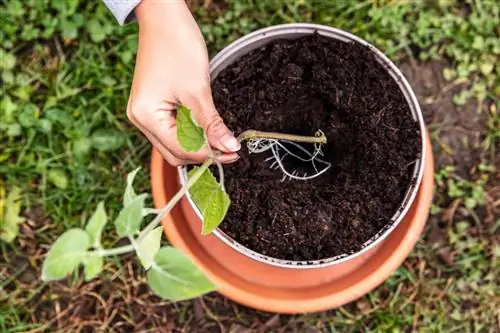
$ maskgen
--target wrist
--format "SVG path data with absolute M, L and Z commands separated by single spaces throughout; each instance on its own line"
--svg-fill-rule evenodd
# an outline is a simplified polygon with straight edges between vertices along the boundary
M 156 30 L 159 28 L 164 28 L 168 25 L 174 25 L 184 16 L 186 11 L 189 13 L 186 2 L 183 0 L 142 0 L 140 4 L 136 8 L 135 12 L 140 28 L 152 28 Z

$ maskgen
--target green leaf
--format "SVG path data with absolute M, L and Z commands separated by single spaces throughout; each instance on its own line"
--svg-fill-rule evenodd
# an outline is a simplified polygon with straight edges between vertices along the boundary
M 52 130 L 52 123 L 47 119 L 40 119 L 36 125 L 37 129 L 41 132 L 45 134 L 50 134 Z
M 107 216 L 105 211 L 104 202 L 100 202 L 97 207 L 93 214 L 90 218 L 86 226 L 85 231 L 89 234 L 90 240 L 91 245 L 95 247 L 100 247 L 101 241 L 101 234 L 104 227 L 107 222 Z
M 137 245 L 137 254 L 139 258 L 142 265 L 146 270 L 150 268 L 154 261 L 154 259 L 160 248 L 161 239 L 163 232 L 163 227 L 160 226 L 149 232 Z
M 37 106 L 33 104 L 26 104 L 22 109 L 18 117 L 19 124 L 23 127 L 28 128 L 33 127 L 36 123 L 38 119 L 39 115 L 39 111 Z
M 62 18 L 61 21 L 60 26 L 60 30 L 61 28 L 63 38 L 67 40 L 75 39 L 77 37 L 78 33 L 78 26 L 77 22 L 71 21 L 66 18 Z
M 461 106 L 466 104 L 468 100 L 472 97 L 473 94 L 472 91 L 468 90 L 463 90 L 453 96 L 453 101 L 456 105 Z
M 61 109 L 55 108 L 51 108 L 44 112 L 45 116 L 45 118 L 49 120 L 54 126 L 54 124 L 58 124 L 60 125 L 64 128 L 69 128 L 73 126 L 74 120 L 70 113 Z
M 92 141 L 88 138 L 80 138 L 78 139 L 72 143 L 72 150 L 73 154 L 77 160 L 82 161 L 86 160 L 88 157 L 90 153 L 92 146 Z
M 20 215 L 21 207 L 21 203 L 20 199 L 21 195 L 21 189 L 17 187 L 12 188 L 5 199 L 4 195 L 5 191 L 0 183 L 0 239 L 6 242 L 12 242 L 17 236 L 19 232 L 19 226 L 24 220 Z
M 62 279 L 75 270 L 85 259 L 90 242 L 90 236 L 83 230 L 78 228 L 74 228 L 68 230 L 58 238 L 49 251 L 43 264 L 42 273 L 42 281 L 48 281 Z
M 475 37 L 474 35 L 473 45 L 472 43 L 472 48 L 479 50 L 483 49 L 484 47 L 485 42 L 484 37 L 480 35 L 476 35 Z
M 0 121 L 0 123 L 13 123 L 15 120 L 16 111 L 18 108 L 17 104 L 13 102 L 9 95 L 5 95 L 0 102 L 0 108 L 2 111 Z
M 16 58 L 14 54 L 10 53 L 0 49 L 0 57 L 2 60 L 0 63 L 0 69 L 2 69 L 9 70 L 14 68 L 16 64 Z
M 133 183 L 136 176 L 138 172 L 141 168 L 139 167 L 127 175 L 127 183 L 126 188 L 124 193 L 124 197 L 123 202 L 124 200 L 124 206 L 128 206 L 137 196 L 133 188 Z
M 454 79 L 456 77 L 456 73 L 454 69 L 450 68 L 444 68 L 442 74 L 446 81 L 450 81 Z
M 98 20 L 94 19 L 90 19 L 87 23 L 86 25 L 87 31 L 88 31 L 93 42 L 98 43 L 102 41 L 106 38 L 106 34 L 104 32 L 101 24 Z
M 180 144 L 183 149 L 189 152 L 195 152 L 200 150 L 205 143 L 205 139 L 203 131 L 201 127 L 199 127 L 193 119 L 192 114 L 190 110 L 184 106 L 180 105 L 177 109 L 176 123 L 177 125 L 177 137 Z
M 170 247 L 162 247 L 155 257 L 155 261 L 147 275 L 148 284 L 155 293 L 161 297 L 167 299 L 174 301 L 179 301 L 198 297 L 204 294 L 215 290 L 215 286 L 207 279 L 203 273 L 190 259 L 177 249 Z
M 115 222 L 116 229 L 119 236 L 125 236 L 132 235 L 139 231 L 143 216 L 142 213 L 144 207 L 144 203 L 147 196 L 146 193 L 138 196 L 134 199 L 126 206 L 121 210 Z
M 16 84 L 20 86 L 27 86 L 31 84 L 31 80 L 32 80 L 31 76 L 25 73 L 21 72 L 16 75 Z
M 481 73 L 486 76 L 490 74 L 493 70 L 495 65 L 491 62 L 484 62 L 486 63 L 482 63 L 480 66 Z
M 16 137 L 21 135 L 22 134 L 22 130 L 20 125 L 16 123 L 17 124 L 12 124 L 8 125 L 6 133 L 8 137 Z
M 122 147 L 125 143 L 125 138 L 122 132 L 116 129 L 109 129 L 101 128 L 93 132 L 91 136 L 92 144 L 95 149 L 106 152 L 109 151 L 115 151 Z
M 100 83 L 104 84 L 104 85 L 112 87 L 117 85 L 117 81 L 112 77 L 108 75 L 109 76 L 105 76 L 100 79 Z
M 223 191 L 220 185 L 212 174 L 208 168 L 194 185 L 190 188 L 189 192 L 192 199 L 202 214 L 203 222 L 202 234 L 206 235 L 211 233 L 223 220 L 227 212 L 231 202 L 227 193 Z M 188 173 L 188 177 L 191 177 L 200 167 L 195 167 Z
M 98 275 L 102 271 L 103 265 L 103 258 L 99 256 L 92 256 L 94 257 L 89 257 L 85 259 L 83 263 L 84 265 L 84 269 L 85 281 L 89 281 Z
M 1 79 L 2 79 L 4 84 L 14 85 L 14 79 L 15 81 L 14 73 L 10 70 L 3 70 L 2 72 Z
M 68 178 L 65 171 L 62 169 L 58 168 L 56 169 L 52 169 L 48 171 L 47 176 L 48 181 L 60 189 L 66 189 L 69 183 Z

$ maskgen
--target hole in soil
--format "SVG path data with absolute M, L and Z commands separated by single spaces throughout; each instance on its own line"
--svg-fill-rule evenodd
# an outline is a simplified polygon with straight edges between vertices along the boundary
M 221 72 L 212 84 L 215 105 L 228 126 L 237 134 L 249 129 L 304 135 L 310 135 L 321 129 L 326 135 L 329 143 L 322 148 L 324 160 L 332 166 L 319 177 L 306 181 L 282 181 L 282 171 L 271 169 L 268 158 L 272 152 L 251 155 L 244 146 L 237 162 L 225 167 L 225 185 L 233 203 L 220 228 L 237 242 L 261 254 L 285 260 L 319 260 L 359 251 L 365 242 L 389 225 L 392 217 L 400 208 L 411 182 L 416 159 L 420 153 L 421 141 L 418 125 L 412 116 L 406 100 L 397 83 L 366 47 L 334 40 L 315 34 L 295 40 L 279 40 L 257 49 L 242 57 Z M 306 172 L 311 170 L 297 161 L 284 159 L 284 166 Z M 311 152 L 313 147 L 301 145 Z M 297 146 L 290 151 L 297 153 Z

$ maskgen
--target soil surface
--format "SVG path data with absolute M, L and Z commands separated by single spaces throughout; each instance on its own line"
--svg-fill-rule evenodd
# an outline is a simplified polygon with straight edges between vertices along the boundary
M 280 40 L 250 53 L 219 74 L 212 86 L 215 104 L 229 127 L 238 134 L 248 129 L 310 135 L 321 129 L 328 137 L 328 144 L 323 147 L 323 159 L 333 164 L 327 172 L 312 180 L 283 180 L 283 172 L 269 168 L 273 161 L 264 161 L 271 153 L 251 154 L 244 148 L 239 161 L 225 168 L 226 188 L 232 200 L 232 205 L 221 228 L 238 242 L 262 254 L 287 260 L 313 260 L 322 259 L 359 250 L 366 241 L 390 223 L 390 219 L 399 208 L 411 180 L 411 173 L 421 145 L 417 123 L 413 119 L 404 97 L 396 83 L 365 47 L 331 40 L 319 35 L 313 35 L 294 41 Z M 311 167 L 298 160 L 288 158 L 286 167 L 301 173 L 311 172 Z M 312 146 L 303 145 L 307 150 L 312 150 Z

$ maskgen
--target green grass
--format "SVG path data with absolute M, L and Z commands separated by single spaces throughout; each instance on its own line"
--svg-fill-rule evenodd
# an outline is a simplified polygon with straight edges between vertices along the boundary
M 497 289 L 500 270 L 500 251 L 497 240 L 500 224 L 498 217 L 499 181 L 498 168 L 500 71 L 500 6 L 494 1 L 437 2 L 411 1 L 241 1 L 195 3 L 192 7 L 203 32 L 212 55 L 230 42 L 255 29 L 275 24 L 295 22 L 315 22 L 344 29 L 370 41 L 397 62 L 442 61 L 445 65 L 441 74 L 450 82 L 465 81 L 450 97 L 457 108 L 473 106 L 485 122 L 479 130 L 482 142 L 479 157 L 474 157 L 474 168 L 463 174 L 461 162 L 438 165 L 436 173 L 436 195 L 426 236 L 403 266 L 381 287 L 361 300 L 339 310 L 312 315 L 288 317 L 279 322 L 284 327 L 308 327 L 329 332 L 359 331 L 370 332 L 398 332 L 412 329 L 423 332 L 465 332 L 494 331 L 498 324 L 499 293 Z M 72 226 L 81 226 L 100 200 L 106 200 L 110 214 L 115 215 L 119 207 L 126 173 L 139 166 L 145 166 L 136 183 L 141 185 L 143 191 L 149 191 L 147 168 L 150 145 L 126 119 L 125 110 L 132 77 L 137 43 L 137 25 L 118 26 L 103 5 L 92 1 L 32 1 L 10 0 L 1 2 L 2 22 L 0 29 L 0 65 L 2 88 L 0 92 L 0 199 L 16 187 L 21 188 L 23 209 L 40 207 L 48 220 L 28 228 L 34 232 L 39 243 L 29 264 L 38 275 L 40 260 L 48 245 L 64 230 Z M 18 290 L 26 287 L 7 265 L 0 264 L 0 331 L 25 332 L 44 323 L 34 323 L 30 314 L 43 302 L 52 302 L 60 294 L 38 282 L 29 284 L 29 290 Z M 23 228 L 23 233 L 10 245 L 1 242 L 2 262 L 9 263 L 14 256 L 24 256 L 31 239 Z M 236 306 L 230 319 L 214 314 L 222 322 L 251 323 L 258 315 Z M 188 303 L 174 309 L 188 318 L 193 310 Z M 442 235 L 441 244 L 430 240 L 430 232 L 437 228 Z M 111 276 L 126 269 L 113 263 L 106 272 Z M 127 295 L 125 285 L 135 283 L 132 277 L 123 281 L 118 294 Z M 445 136 L 440 130 L 432 130 L 436 142 Z M 438 252 L 452 257 L 451 263 L 443 263 Z M 118 239 L 108 234 L 107 242 L 114 243 Z M 77 290 L 86 290 L 76 279 Z M 178 316 L 177 321 L 181 326 L 183 316 Z M 436 147 L 435 153 L 445 154 Z

